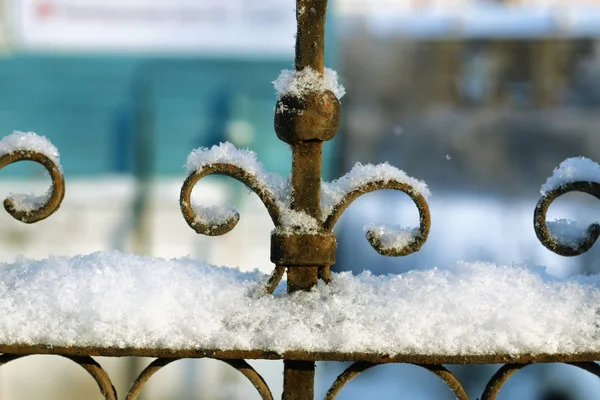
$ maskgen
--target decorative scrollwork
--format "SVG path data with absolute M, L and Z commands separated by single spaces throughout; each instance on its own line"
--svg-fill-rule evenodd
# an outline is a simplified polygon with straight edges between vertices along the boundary
M 367 233 L 367 238 L 372 247 L 379 253 L 386 256 L 405 256 L 418 251 L 426 241 L 429 233 L 431 221 L 429 208 L 426 199 L 410 185 L 396 181 L 391 180 L 389 181 L 376 181 L 368 183 L 346 194 L 341 201 L 336 204 L 331 212 L 326 218 L 324 224 L 324 229 L 331 231 L 344 211 L 349 207 L 351 203 L 361 196 L 365 194 L 380 190 L 388 189 L 400 191 L 406 193 L 412 200 L 418 208 L 420 221 L 418 231 L 414 236 L 414 240 L 401 248 L 389 248 L 384 246 L 380 236 L 377 232 L 370 230 Z
M 48 217 L 57 210 L 60 206 L 65 194 L 65 187 L 64 178 L 59 167 L 50 158 L 43 154 L 38 152 L 26 150 L 21 150 L 0 156 L 0 169 L 10 164 L 22 161 L 33 161 L 42 165 L 48 172 L 52 181 L 52 185 L 45 197 L 35 198 L 36 202 L 26 209 L 21 209 L 16 206 L 14 199 L 8 198 L 4 200 L 4 207 L 9 214 L 14 218 L 25 223 L 33 223 L 44 219 Z
M 183 185 L 180 196 L 180 206 L 184 217 L 189 226 L 198 233 L 210 236 L 219 236 L 230 232 L 237 224 L 240 217 L 238 213 L 232 211 L 230 215 L 225 222 L 217 223 L 211 223 L 207 221 L 203 221 L 201 216 L 194 211 L 191 204 L 191 195 L 193 188 L 199 180 L 206 176 L 215 174 L 229 176 L 243 183 L 251 190 L 257 194 L 267 209 L 275 225 L 277 225 L 279 220 L 279 208 L 275 199 L 269 191 L 262 185 L 258 181 L 254 175 L 237 166 L 226 163 L 216 163 L 204 167 L 199 172 L 197 171 L 190 174 Z
M 560 243 L 550 232 L 546 221 L 548 208 L 558 197 L 571 192 L 581 192 L 589 194 L 600 200 L 600 184 L 594 182 L 578 181 L 563 185 L 547 193 L 539 200 L 534 213 L 534 227 L 537 237 L 544 246 L 550 250 L 562 256 L 576 256 L 587 252 L 597 240 L 600 235 L 600 225 L 596 223 L 590 225 L 587 230 L 586 236 L 581 238 L 577 243 L 571 244 Z
M 203 216 L 192 207 L 191 200 L 191 194 L 194 187 L 199 180 L 206 176 L 214 174 L 229 176 L 243 183 L 251 190 L 256 193 L 265 205 L 276 228 L 280 228 L 284 223 L 282 219 L 282 203 L 277 201 L 273 192 L 260 182 L 257 177 L 240 167 L 232 164 L 220 162 L 208 165 L 190 174 L 184 183 L 180 196 L 180 206 L 184 217 L 189 226 L 198 233 L 213 236 L 222 235 L 231 231 L 236 225 L 240 218 L 237 212 L 230 210 L 229 215 L 219 210 L 218 218 Z M 329 237 L 338 219 L 354 200 L 365 194 L 379 190 L 388 189 L 400 191 L 407 194 L 418 208 L 420 220 L 419 228 L 409 232 L 407 237 L 402 246 L 396 244 L 390 245 L 384 242 L 384 234 L 370 229 L 367 234 L 367 238 L 372 247 L 380 254 L 388 256 L 402 256 L 411 254 L 419 250 L 427 239 L 430 227 L 430 214 L 428 205 L 423 195 L 410 185 L 396 180 L 375 180 L 357 187 L 345 194 L 339 202 L 333 206 L 331 211 L 327 217 L 320 221 L 315 221 L 318 225 L 317 230 L 322 233 L 322 237 Z M 264 289 L 264 293 L 272 293 L 280 281 L 288 265 L 296 265 L 293 259 L 284 261 L 276 256 L 288 255 L 290 254 L 274 254 L 272 250 L 272 261 L 275 256 L 276 267 Z M 327 282 L 331 279 L 330 266 L 323 264 L 323 260 L 318 260 L 314 264 L 319 267 L 319 277 Z M 314 265 L 311 263 L 302 263 L 299 265 Z M 276 246 L 271 248 L 280 249 Z
M 245 360 L 237 359 L 230 360 L 228 359 L 219 359 L 219 361 L 226 363 L 240 372 L 251 382 L 256 389 L 263 400 L 273 400 L 273 397 L 265 381 Z M 130 389 L 125 400 L 137 400 L 141 391 L 149 379 L 158 371 L 171 363 L 180 360 L 176 358 L 158 358 L 146 367 L 140 374 Z
M 499 392 L 503 386 L 513 374 L 526 367 L 534 364 L 506 364 L 499 369 L 493 376 L 487 385 L 483 394 L 481 400 L 495 400 Z M 600 377 L 600 365 L 593 362 L 582 362 L 580 363 L 564 363 L 566 364 L 574 366 Z
M 96 382 L 102 394 L 106 400 L 117 400 L 117 393 L 106 371 L 94 360 L 88 356 L 69 356 L 63 355 L 62 357 L 69 359 L 82 367 Z M 0 367 L 12 361 L 28 356 L 29 355 L 24 355 L 4 354 L 0 356 Z
M 349 367 L 341 374 L 340 374 L 327 393 L 324 400 L 334 400 L 344 386 L 353 379 L 366 370 L 382 364 L 378 364 L 365 362 L 356 362 Z M 469 400 L 468 395 L 456 377 L 447 369 L 440 365 L 410 364 L 424 368 L 441 378 L 453 392 L 458 400 Z

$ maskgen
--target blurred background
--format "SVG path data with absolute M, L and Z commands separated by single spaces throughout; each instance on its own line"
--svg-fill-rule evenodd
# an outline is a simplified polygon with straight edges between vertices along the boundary
M 1 214 L 0 260 L 9 261 L 20 255 L 33 258 L 114 250 L 164 257 L 193 256 L 217 264 L 272 272 L 269 256 L 270 219 L 260 202 L 239 183 L 217 178 L 204 179 L 193 193 L 204 204 L 231 204 L 243 217 L 234 232 L 219 238 L 198 237 L 185 223 L 177 206 L 187 155 L 195 148 L 227 141 L 256 151 L 267 170 L 289 175 L 291 153 L 272 131 L 275 97 L 272 83 L 282 68 L 293 68 L 295 23 L 295 0 L 0 0 L 0 131 L 3 136 L 20 129 L 47 136 L 60 150 L 68 191 L 60 211 L 48 220 L 29 227 Z M 559 277 L 600 272 L 598 247 L 580 258 L 566 259 L 549 253 L 536 239 L 531 220 L 541 185 L 563 159 L 582 155 L 600 161 L 600 9 L 599 0 L 330 0 L 326 64 L 338 70 L 348 93 L 342 100 L 342 126 L 336 139 L 325 145 L 324 179 L 331 180 L 349 170 L 355 162 L 388 162 L 429 183 L 431 196 L 432 229 L 429 241 L 418 254 L 394 260 L 377 255 L 364 238 L 363 227 L 372 223 L 417 224 L 417 210 L 402 194 L 382 192 L 370 194 L 356 201 L 337 226 L 339 241 L 337 270 L 383 274 L 448 265 L 460 259 L 545 266 L 549 273 Z M 57 357 L 35 356 L 12 363 L 0 373 L 0 399 L 101 399 L 93 381 L 79 367 Z M 143 399 L 244 399 L 259 398 L 237 372 L 213 360 L 175 362 L 151 379 Z M 381 366 L 360 376 L 341 392 L 339 399 L 451 399 L 451 393 L 436 377 L 409 365 Z M 597 398 L 600 380 L 566 365 L 532 366 L 513 377 L 498 399 L 583 400 Z M 44 192 L 49 182 L 41 167 L 23 163 L 2 170 L 0 192 Z M 571 218 L 589 224 L 598 213 L 600 205 L 581 194 L 562 197 L 550 211 L 551 218 Z M 100 359 L 122 394 L 149 360 Z M 477 398 L 498 366 L 452 367 L 472 397 Z M 281 394 L 282 362 L 252 362 L 270 385 L 276 398 Z M 317 396 L 322 397 L 337 375 L 347 366 L 341 363 L 318 363 Z

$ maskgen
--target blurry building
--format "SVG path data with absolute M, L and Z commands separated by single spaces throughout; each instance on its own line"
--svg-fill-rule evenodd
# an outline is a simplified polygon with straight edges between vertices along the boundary
M 600 2 L 591 0 L 555 1 L 387 1 L 339 0 L 343 76 L 347 83 L 345 132 L 343 169 L 348 169 L 357 158 L 364 162 L 390 161 L 435 185 L 440 190 L 479 190 L 514 196 L 534 196 L 539 186 L 558 163 L 569 156 L 579 155 L 600 159 L 596 130 L 600 91 L 597 78 L 600 71 Z
M 188 1 L 133 0 L 125 2 L 92 0 L 5 0 L 0 11 L 0 49 L 5 49 L 0 59 L 0 131 L 31 130 L 49 137 L 62 152 L 65 172 L 71 177 L 133 172 L 137 134 L 143 135 L 155 149 L 152 165 L 158 175 L 182 175 L 187 154 L 194 148 L 228 140 L 242 147 L 249 147 L 259 152 L 270 170 L 287 174 L 289 163 L 285 145 L 279 142 L 273 132 L 274 91 L 271 83 L 283 68 L 292 68 L 295 26 L 294 1 Z

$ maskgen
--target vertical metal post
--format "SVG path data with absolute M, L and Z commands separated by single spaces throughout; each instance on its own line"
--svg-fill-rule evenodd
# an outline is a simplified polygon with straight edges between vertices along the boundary
M 291 180 L 293 191 L 292 210 L 302 211 L 316 219 L 320 219 L 320 192 L 322 165 L 322 140 L 307 140 L 290 143 L 293 154 Z M 295 68 L 299 72 L 308 66 L 322 75 L 324 71 L 324 43 L 327 0 L 297 0 L 296 14 L 298 27 L 296 39 L 296 51 Z M 285 360 L 284 365 L 284 383 L 283 400 L 314 400 L 314 385 L 315 363 L 310 361 L 293 361 Z M 288 293 L 300 290 L 309 290 L 317 284 L 319 266 L 288 266 Z M 302 126 L 301 129 L 310 129 L 310 126 Z

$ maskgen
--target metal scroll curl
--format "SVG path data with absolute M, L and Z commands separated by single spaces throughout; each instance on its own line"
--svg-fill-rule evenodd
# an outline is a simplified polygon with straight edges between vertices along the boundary
M 249 173 L 240 167 L 226 163 L 217 163 L 206 166 L 199 171 L 191 173 L 186 180 L 183 185 L 180 196 L 180 204 L 181 210 L 186 221 L 191 228 L 198 233 L 210 236 L 218 236 L 223 235 L 231 231 L 237 224 L 240 217 L 237 212 L 231 211 L 230 215 L 222 222 L 216 223 L 205 220 L 202 215 L 198 215 L 191 205 L 191 194 L 194 187 L 199 180 L 206 176 L 215 174 L 229 176 L 243 183 L 251 190 L 257 194 L 266 207 L 273 222 L 277 225 L 279 218 L 279 210 L 276 201 L 270 192 L 258 182 L 255 176 Z
M 34 198 L 35 202 L 25 209 L 17 207 L 15 199 L 8 198 L 4 200 L 4 207 L 9 214 L 14 218 L 25 223 L 35 223 L 48 217 L 56 211 L 60 207 L 65 194 L 65 184 L 63 175 L 58 165 L 46 155 L 38 152 L 26 150 L 21 150 L 0 156 L 0 169 L 10 164 L 22 161 L 33 161 L 42 165 L 48 171 L 53 184 L 45 196 Z
M 96 382 L 103 396 L 107 400 L 117 400 L 117 394 L 115 389 L 111 382 L 110 378 L 106 372 L 95 360 L 88 356 L 65 356 L 64 357 L 74 362 L 82 367 Z M 2 354 L 0 357 L 0 367 L 12 361 L 29 356 L 26 355 Z
M 600 225 L 596 223 L 590 225 L 587 230 L 586 235 L 573 244 L 560 243 L 550 232 L 546 221 L 548 208 L 556 199 L 565 194 L 573 192 L 581 192 L 589 194 L 600 200 L 600 184 L 594 182 L 580 181 L 576 181 L 561 186 L 545 194 L 539 201 L 534 212 L 534 228 L 537 236 L 540 241 L 546 248 L 562 256 L 575 256 L 580 255 L 588 251 L 594 244 L 600 235 Z
M 337 378 L 325 396 L 325 400 L 334 400 L 345 385 L 364 371 L 371 368 L 383 364 L 377 364 L 365 362 L 356 362 L 349 367 L 341 374 Z M 469 397 L 459 381 L 451 372 L 444 367 L 439 365 L 411 364 L 424 368 L 442 379 L 452 391 L 458 400 L 469 400 Z
M 506 364 L 499 369 L 494 375 L 486 386 L 484 393 L 481 398 L 481 400 L 495 400 L 501 389 L 511 376 L 520 370 L 532 364 Z M 566 364 L 574 366 L 586 371 L 600 378 L 600 365 L 593 362 L 582 362 L 578 363 L 564 363 Z
M 339 218 L 350 205 L 354 201 L 362 195 L 376 191 L 387 189 L 400 191 L 408 195 L 418 208 L 420 221 L 418 230 L 413 236 L 413 240 L 406 245 L 400 248 L 386 247 L 383 242 L 380 234 L 373 230 L 369 230 L 366 235 L 367 239 L 371 245 L 379 254 L 396 257 L 409 255 L 418 251 L 427 240 L 431 223 L 429 207 L 426 200 L 422 194 L 409 185 L 398 181 L 390 180 L 388 181 L 378 181 L 370 182 L 359 187 L 346 194 L 343 199 L 336 204 L 331 212 L 326 218 L 324 224 L 324 229 L 330 231 L 333 229 Z
M 220 359 L 218 360 L 226 363 L 240 372 L 252 383 L 263 400 L 273 400 L 273 397 L 266 383 L 259 373 L 249 365 L 245 360 L 239 359 Z M 151 377 L 162 368 L 179 359 L 175 358 L 170 359 L 164 358 L 160 358 L 155 360 L 142 371 L 130 389 L 125 400 L 137 400 L 144 386 Z

